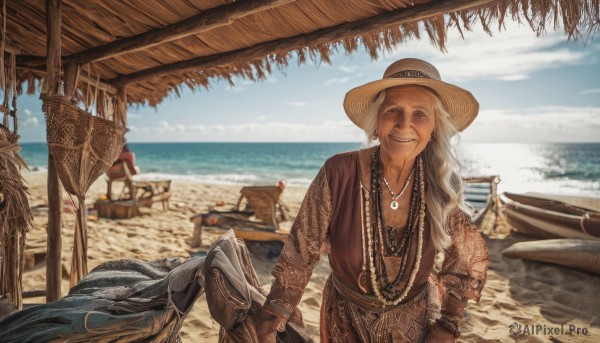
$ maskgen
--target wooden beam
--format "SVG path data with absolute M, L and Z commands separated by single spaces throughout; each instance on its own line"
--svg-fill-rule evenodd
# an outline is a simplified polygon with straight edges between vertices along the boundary
M 23 298 L 29 298 L 46 296 L 47 292 L 45 289 L 37 289 L 39 290 L 24 291 L 23 294 Z
M 359 36 L 375 30 L 382 30 L 387 27 L 395 26 L 457 11 L 481 6 L 497 0 L 440 0 L 397 10 L 385 13 L 369 18 L 342 24 L 295 36 L 262 43 L 250 47 L 237 50 L 208 56 L 204 56 L 147 69 L 114 78 L 107 81 L 111 84 L 118 86 L 129 84 L 145 80 L 161 74 L 176 73 L 198 69 L 206 69 L 241 61 L 246 61 L 266 56 L 275 51 L 285 51 L 334 42 L 343 39 Z
M 232 4 L 219 6 L 202 12 L 192 17 L 164 27 L 121 39 L 64 57 L 63 62 L 68 63 L 84 64 L 94 61 L 98 61 L 150 48 L 157 45 L 183 38 L 187 36 L 209 31 L 219 27 L 229 25 L 236 20 L 252 14 L 271 9 L 294 2 L 296 0 L 246 0 L 234 2 Z M 19 64 L 26 66 L 41 65 L 46 61 L 42 58 L 34 56 L 23 56 L 18 59 Z
M 13 53 L 16 55 L 20 54 L 21 52 L 21 50 L 19 48 L 8 42 L 6 42 L 5 45 L 4 49 L 6 53 Z M 0 38 L 0 42 L 1 44 L 1 40 Z
M 46 271 L 46 283 L 47 291 L 46 298 L 47 302 L 55 301 L 61 298 L 62 263 L 61 260 L 61 251 L 62 243 L 61 238 L 62 187 L 55 168 L 54 160 L 50 152 L 48 158 L 47 188 L 48 194 L 48 205 L 47 248 Z M 58 91 L 58 87 L 57 82 L 60 74 L 61 60 L 61 0 L 46 0 L 47 53 L 48 58 L 46 76 L 43 92 L 53 94 Z

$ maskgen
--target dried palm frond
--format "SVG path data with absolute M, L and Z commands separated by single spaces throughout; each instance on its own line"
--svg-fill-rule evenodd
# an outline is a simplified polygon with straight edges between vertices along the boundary
M 25 184 L 20 172 L 22 168 L 27 168 L 26 163 L 18 153 L 21 149 L 17 142 L 19 137 L 0 124 L 0 295 L 6 295 L 9 301 L 18 308 L 22 309 L 22 289 L 23 255 L 25 248 L 26 234 L 32 226 L 33 217 L 29 206 Z

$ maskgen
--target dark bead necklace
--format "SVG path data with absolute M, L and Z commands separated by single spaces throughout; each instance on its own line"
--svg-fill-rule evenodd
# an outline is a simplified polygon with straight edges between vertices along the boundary
M 417 229 L 415 218 L 417 206 L 419 202 L 419 181 L 416 177 L 411 196 L 411 203 L 409 213 L 409 221 L 399 246 L 390 244 L 389 231 L 398 229 L 391 227 L 385 225 L 385 221 L 382 203 L 382 184 L 383 172 L 380 160 L 380 146 L 374 150 L 371 166 L 371 190 L 372 198 L 376 198 L 374 212 L 376 213 L 372 217 L 372 224 L 375 229 L 373 233 L 373 240 L 376 246 L 380 247 L 378 255 L 377 249 L 373 249 L 374 259 L 379 261 L 380 273 L 383 282 L 382 295 L 389 300 L 394 299 L 397 295 L 396 289 L 405 273 L 414 234 Z M 397 256 L 401 258 L 401 265 L 398 273 L 393 281 L 389 282 L 388 274 L 383 261 L 386 251 L 391 251 L 393 256 Z M 387 232 L 384 236 L 383 227 Z M 374 234 L 376 230 L 379 234 Z M 387 244 L 388 249 L 384 249 Z

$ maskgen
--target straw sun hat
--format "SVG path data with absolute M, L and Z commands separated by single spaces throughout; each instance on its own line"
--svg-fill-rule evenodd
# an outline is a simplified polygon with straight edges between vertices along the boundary
M 406 58 L 397 61 L 390 65 L 385 71 L 382 79 L 368 83 L 350 90 L 346 95 L 344 101 L 344 109 L 351 121 L 359 127 L 365 129 L 365 119 L 369 105 L 373 102 L 380 91 L 392 87 L 404 85 L 416 85 L 426 87 L 432 90 L 437 94 L 445 108 L 450 114 L 450 120 L 458 132 L 469 126 L 478 114 L 479 106 L 478 102 L 470 92 L 451 84 L 441 81 L 439 73 L 434 66 L 420 59 Z

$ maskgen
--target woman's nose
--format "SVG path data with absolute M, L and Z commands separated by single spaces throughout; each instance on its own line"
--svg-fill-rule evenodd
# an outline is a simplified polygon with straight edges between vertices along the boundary
M 403 115 L 398 115 L 396 119 L 396 127 L 399 129 L 404 129 L 410 127 L 410 120 L 409 116 L 405 115 L 401 114 Z

